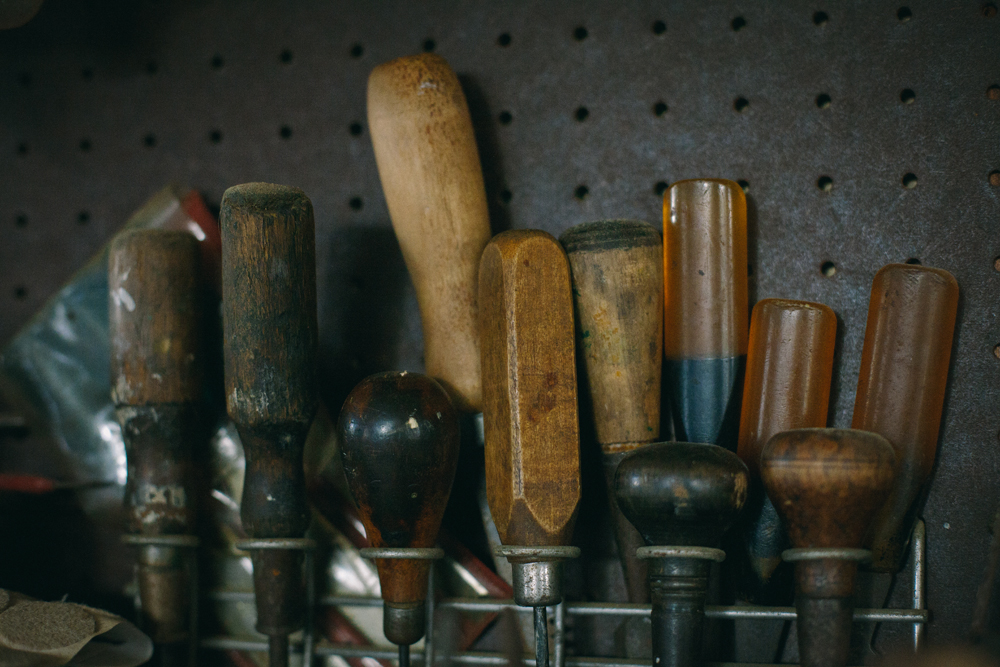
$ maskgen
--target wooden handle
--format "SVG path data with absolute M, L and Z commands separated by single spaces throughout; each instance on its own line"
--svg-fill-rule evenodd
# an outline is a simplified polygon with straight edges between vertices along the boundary
M 659 438 L 663 305 L 662 246 L 659 232 L 647 223 L 627 219 L 588 223 L 574 227 L 560 237 L 571 265 L 577 320 L 578 351 L 583 358 L 587 384 L 591 395 L 598 442 L 602 445 L 615 445 L 614 450 L 619 451 L 625 446 L 654 441 Z
M 851 427 L 881 434 L 895 449 L 898 471 L 890 498 L 877 514 L 869 541 L 873 554 L 872 569 L 883 572 L 894 572 L 900 569 L 917 508 L 914 503 L 933 467 L 944 401 L 959 294 L 958 282 L 947 271 L 921 266 L 896 264 L 885 266 L 877 273 L 873 283 L 853 418 Z
M 482 372 L 484 392 L 484 415 L 487 499 L 503 544 L 526 546 L 555 546 L 565 544 L 570 538 L 580 496 L 580 468 L 572 300 L 568 260 L 558 241 L 543 231 L 517 230 L 501 233 L 485 247 L 480 270 L 479 300 L 481 308 Z
M 748 337 L 747 237 L 745 196 L 738 184 L 719 178 L 679 181 L 669 188 L 664 199 L 663 241 L 664 245 L 664 389 L 670 398 L 677 440 L 718 444 L 736 451 L 742 381 Z
M 349 395 L 341 411 L 338 428 L 345 473 L 372 547 L 428 548 L 434 546 L 454 479 L 459 451 L 459 429 L 457 413 L 447 395 L 437 382 L 421 374 L 392 372 L 375 375 L 363 380 Z M 407 606 L 425 600 L 431 561 L 410 559 L 378 559 L 377 563 L 383 599 L 390 605 Z M 411 643 L 423 635 L 423 626 L 416 623 L 417 638 L 405 637 L 403 642 L 386 635 L 396 643 Z
M 491 233 L 483 178 L 470 115 L 458 78 L 444 59 L 431 53 L 392 60 L 373 69 L 368 81 L 368 119 L 378 170 L 395 231 L 417 294 L 422 319 L 426 372 L 443 383 L 459 410 L 480 412 L 482 396 L 478 326 L 477 292 L 479 260 Z
M 317 408 L 315 369 L 317 341 L 315 238 L 312 204 L 303 192 L 296 188 L 260 183 L 250 183 L 229 188 L 223 195 L 220 218 L 223 240 L 223 268 L 224 290 L 223 306 L 226 393 L 229 416 L 239 425 L 255 426 L 287 423 L 310 423 Z
M 199 333 L 199 249 L 197 240 L 185 231 L 141 230 L 122 233 L 113 240 L 109 253 L 108 278 L 112 400 L 117 405 L 140 405 L 195 402 L 201 389 L 201 361 Z
M 895 458 L 891 445 L 878 434 L 855 430 L 810 428 L 787 431 L 776 435 L 766 445 L 761 458 L 761 474 L 769 496 L 782 518 L 793 545 L 798 548 L 860 548 L 877 510 L 889 495 L 895 472 Z M 851 628 L 851 601 L 858 561 L 831 557 L 796 562 L 796 599 L 800 656 L 805 667 L 836 667 L 846 664 Z

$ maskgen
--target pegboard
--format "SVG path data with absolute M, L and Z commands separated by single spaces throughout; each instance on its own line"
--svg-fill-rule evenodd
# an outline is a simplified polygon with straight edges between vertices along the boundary
M 662 190 L 679 179 L 707 176 L 737 179 L 748 193 L 752 300 L 775 296 L 821 301 L 836 310 L 840 323 L 830 425 L 849 427 L 871 281 L 882 264 L 907 261 L 948 269 L 958 278 L 962 294 L 941 445 L 926 507 L 929 639 L 941 641 L 965 638 L 998 504 L 998 414 L 1000 246 L 1000 23 L 995 4 L 971 1 L 886 3 L 748 2 L 605 3 L 553 2 L 261 2 L 214 0 L 163 3 L 114 0 L 97 4 L 50 0 L 26 27 L 0 33 L 0 341 L 7 341 L 43 302 L 114 233 L 136 207 L 170 180 L 191 184 L 216 207 L 226 186 L 256 180 L 298 185 L 311 197 L 316 211 L 322 365 L 327 401 L 333 411 L 354 382 L 372 371 L 422 367 L 419 315 L 384 204 L 365 119 L 365 84 L 372 66 L 401 55 L 430 49 L 447 58 L 462 80 L 474 117 L 494 229 L 537 227 L 557 235 L 574 224 L 604 218 L 639 218 L 660 225 Z M 909 590 L 893 590 L 890 605 L 907 606 Z

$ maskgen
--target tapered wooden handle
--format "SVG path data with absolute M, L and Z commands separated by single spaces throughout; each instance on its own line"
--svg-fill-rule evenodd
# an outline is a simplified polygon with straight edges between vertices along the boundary
M 896 452 L 898 472 L 892 493 L 876 518 L 869 540 L 873 553 L 872 569 L 883 572 L 896 572 L 901 566 L 916 510 L 915 502 L 931 472 L 935 457 L 944 402 L 960 288 L 954 277 L 942 269 L 894 263 L 884 267 L 877 273 L 873 283 L 853 417 L 852 427 L 880 434 L 890 442 Z
M 571 229 L 559 237 L 570 261 L 577 320 L 578 353 L 582 356 L 592 402 L 598 442 L 603 445 L 629 446 L 657 440 L 659 435 L 663 307 L 662 247 L 659 232 L 647 223 L 628 220 L 612 220 L 582 224 Z
M 314 222 L 312 204 L 300 189 L 258 182 L 230 187 L 223 195 L 220 219 L 222 229 L 224 354 L 227 407 L 230 417 L 240 426 L 265 426 L 287 423 L 310 424 L 317 408 L 316 375 L 317 326 Z
M 368 118 L 378 169 L 392 221 L 407 266 L 415 287 L 422 318 L 426 372 L 444 385 L 458 408 L 468 411 L 481 410 L 480 354 L 478 328 L 477 289 L 479 260 L 491 233 L 483 178 L 470 115 L 458 78 L 444 59 L 431 53 L 392 60 L 373 69 L 368 81 Z
M 109 323 L 111 343 L 111 380 L 113 401 L 117 405 L 139 405 L 191 403 L 197 400 L 200 391 L 201 361 L 199 333 L 199 249 L 197 240 L 189 233 L 179 231 L 142 230 L 123 233 L 113 240 L 109 254 Z
M 564 250 L 552 236 L 542 231 L 518 230 L 501 233 L 489 243 L 483 255 L 480 270 L 480 294 L 487 498 L 503 544 L 527 546 L 552 546 L 564 544 L 570 537 L 580 496 L 579 444 L 572 301 L 569 267 Z

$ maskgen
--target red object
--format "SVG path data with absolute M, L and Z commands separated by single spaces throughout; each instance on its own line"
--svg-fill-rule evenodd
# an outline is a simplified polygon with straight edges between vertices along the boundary
M 18 474 L 12 474 L 0 473 L 0 491 L 4 491 L 33 494 L 44 494 L 54 491 L 57 487 L 57 483 L 53 480 L 38 476 Z

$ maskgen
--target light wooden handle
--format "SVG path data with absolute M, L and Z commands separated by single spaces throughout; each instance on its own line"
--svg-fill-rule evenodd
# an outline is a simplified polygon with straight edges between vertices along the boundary
M 625 443 L 639 444 L 657 440 L 659 435 L 663 307 L 662 245 L 658 231 L 647 223 L 629 220 L 611 220 L 582 224 L 571 229 L 559 237 L 571 264 L 577 319 L 578 343 L 592 400 L 598 442 L 603 446 L 615 444 L 619 450 Z
M 440 381 L 460 410 L 481 411 L 482 392 L 478 327 L 477 288 L 479 260 L 491 233 L 482 173 L 469 110 L 457 77 L 444 59 L 431 53 L 392 60 L 373 69 L 368 81 L 368 119 L 379 174 L 392 221 L 407 266 L 415 287 L 423 326 L 426 373 Z
M 486 446 L 486 488 L 490 509 L 504 545 L 551 546 L 566 544 L 571 535 L 580 494 L 580 467 L 572 299 L 568 261 L 562 248 L 552 236 L 542 231 L 518 230 L 503 233 L 492 239 L 483 254 L 480 272 L 481 331 L 483 350 L 484 423 Z

